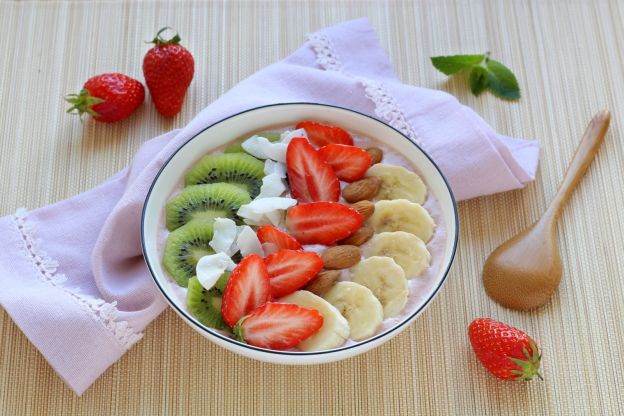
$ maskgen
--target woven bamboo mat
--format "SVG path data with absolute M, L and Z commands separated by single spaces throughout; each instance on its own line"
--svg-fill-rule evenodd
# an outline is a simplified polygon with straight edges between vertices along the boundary
M 289 53 L 313 30 L 351 18 L 369 16 L 404 82 L 448 91 L 473 108 L 503 134 L 538 139 L 544 147 L 538 179 L 526 189 L 460 203 L 461 236 L 459 252 L 446 286 L 425 313 L 405 332 L 374 351 L 340 363 L 308 367 L 288 367 L 258 363 L 222 350 L 197 334 L 168 310 L 148 328 L 145 338 L 78 399 L 55 374 L 4 311 L 0 311 L 0 415 L 139 414 L 266 415 L 557 414 L 624 414 L 624 282 L 622 224 L 624 151 L 621 143 L 624 81 L 624 2 L 614 1 L 341 1 L 299 1 L 281 2 L 100 2 L 48 1 L 0 2 L 0 215 L 8 215 L 21 206 L 35 208 L 88 189 L 127 164 L 138 147 L 149 138 L 187 123 L 193 115 L 243 78 Z M 565 275 L 559 292 L 548 306 L 533 313 L 518 313 L 501 308 L 486 297 L 479 280 L 483 260 L 495 246 L 538 218 L 553 196 L 589 118 L 600 109 L 609 108 L 615 116 L 607 140 L 563 214 L 558 231 Z M 141 78 L 141 59 L 155 30 L 165 24 L 178 28 L 196 59 L 196 76 L 181 114 L 169 122 L 159 117 L 149 102 L 131 119 L 115 125 L 82 124 L 64 114 L 63 94 L 75 91 L 92 74 L 115 70 Z M 492 316 L 524 329 L 540 342 L 544 353 L 544 382 L 504 383 L 491 378 L 476 361 L 467 343 L 466 327 L 477 316 Z M 477 99 L 470 95 L 463 80 L 446 81 L 428 62 L 429 55 L 480 52 L 487 50 L 516 71 L 524 94 L 519 103 L 504 102 L 486 94 Z

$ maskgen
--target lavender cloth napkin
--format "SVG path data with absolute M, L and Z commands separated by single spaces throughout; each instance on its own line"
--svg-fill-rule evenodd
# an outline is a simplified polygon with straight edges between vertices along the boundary
M 253 107 L 279 102 L 317 102 L 347 107 L 374 116 L 398 129 L 428 152 L 448 178 L 456 196 L 460 200 L 522 187 L 535 177 L 539 148 L 537 143 L 498 135 L 479 117 L 447 93 L 401 84 L 367 19 L 359 19 L 325 29 L 311 35 L 303 46 L 287 58 L 260 71 L 243 81 L 196 116 L 184 129 L 173 131 L 146 142 L 136 155 L 131 165 L 96 188 L 67 200 L 32 211 L 20 210 L 14 215 L 0 218 L 1 251 L 0 256 L 0 302 L 16 323 L 56 371 L 77 394 L 81 394 L 111 365 L 142 337 L 142 331 L 166 306 L 145 267 L 140 244 L 140 218 L 144 199 L 156 173 L 174 150 L 205 127 L 228 116 Z

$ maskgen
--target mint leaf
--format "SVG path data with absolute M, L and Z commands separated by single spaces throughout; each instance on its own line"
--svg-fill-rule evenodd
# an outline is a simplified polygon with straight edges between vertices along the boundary
M 490 52 L 480 55 L 464 55 L 444 56 L 430 57 L 434 67 L 449 76 L 457 73 L 463 70 L 471 69 L 469 77 L 469 83 L 472 93 L 476 96 L 480 95 L 483 91 L 489 88 L 492 93 L 501 98 L 511 100 L 515 100 L 520 98 L 520 91 L 517 79 L 510 69 L 501 63 L 490 58 Z
M 485 64 L 487 69 L 490 89 L 493 93 L 501 98 L 512 100 L 519 99 L 520 95 L 519 85 L 515 76 L 510 69 L 501 63 L 492 59 L 488 59 Z
M 431 57 L 431 61 L 435 68 L 447 75 L 451 75 L 480 63 L 485 59 L 485 55 L 465 55 L 443 56 Z
M 487 71 L 483 67 L 479 66 L 475 66 L 472 70 L 469 77 L 469 81 L 471 90 L 474 95 L 477 96 L 483 92 L 488 87 L 489 83 L 489 79 Z

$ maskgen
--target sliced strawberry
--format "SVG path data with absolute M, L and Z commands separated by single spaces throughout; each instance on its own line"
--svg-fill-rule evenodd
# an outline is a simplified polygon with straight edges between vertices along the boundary
M 292 196 L 300 202 L 329 201 L 338 201 L 340 194 L 340 187 L 338 179 L 334 171 L 318 154 L 305 138 L 293 138 L 289 144 L 287 150 L 287 172 Z
M 224 321 L 232 328 L 241 318 L 260 306 L 271 300 L 271 292 L 268 272 L 263 259 L 254 253 L 245 257 L 231 273 L 223 293 L 221 310 Z
M 314 244 L 333 245 L 336 241 L 347 237 L 360 228 L 363 222 L 362 216 L 353 208 L 343 204 L 335 202 L 315 202 L 313 203 L 301 204 L 294 207 L 289 210 L 286 217 L 286 226 L 290 233 L 302 244 Z
M 262 225 L 257 230 L 257 235 L 259 240 L 262 244 L 266 254 L 270 254 L 275 253 L 282 249 L 295 250 L 302 250 L 302 247 L 298 241 L 293 237 L 271 225 Z
M 281 250 L 276 253 L 272 254 L 265 258 L 265 262 L 269 274 L 272 297 L 276 299 L 289 294 L 301 288 L 317 276 L 323 267 L 323 262 L 320 256 L 314 252 L 287 250 Z
M 317 310 L 303 308 L 294 304 L 269 302 L 255 310 L 249 315 L 241 319 L 234 328 L 234 333 L 239 340 L 258 347 L 277 350 L 284 350 L 293 348 L 316 332 L 322 327 L 324 319 Z
M 333 168 L 338 178 L 343 181 L 352 182 L 361 179 L 372 164 L 372 159 L 368 152 L 358 147 L 339 144 L 330 144 L 323 147 L 318 150 L 319 155 Z
M 312 142 L 318 146 L 323 146 L 334 143 L 338 144 L 353 145 L 353 140 L 349 133 L 343 129 L 338 127 L 310 121 L 304 121 L 296 124 L 296 129 L 303 128 Z

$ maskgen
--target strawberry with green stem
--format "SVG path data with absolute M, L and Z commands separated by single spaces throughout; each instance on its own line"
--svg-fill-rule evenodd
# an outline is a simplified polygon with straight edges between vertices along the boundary
M 471 323 L 468 330 L 470 341 L 477 357 L 488 371 L 498 378 L 529 381 L 535 376 L 543 379 L 539 372 L 541 357 L 541 353 L 535 341 L 521 330 L 489 318 L 478 318 Z
M 166 117 L 171 117 L 180 112 L 186 93 L 194 75 L 194 59 L 190 52 L 180 44 L 181 37 L 177 33 L 169 39 L 164 39 L 161 35 L 170 27 L 164 27 L 158 31 L 154 39 L 150 42 L 155 44 L 146 54 L 143 61 L 143 69 L 145 80 L 154 103 L 159 113 Z
M 70 94 L 64 99 L 72 105 L 66 112 L 77 114 L 83 119 L 84 114 L 89 114 L 97 121 L 110 123 L 122 120 L 128 117 L 144 102 L 145 92 L 143 85 L 138 81 L 126 75 L 119 73 L 105 73 L 90 78 L 84 85 L 82 90 L 77 94 Z

